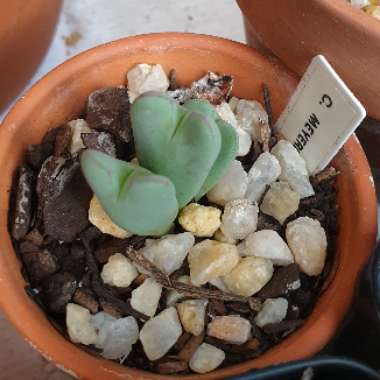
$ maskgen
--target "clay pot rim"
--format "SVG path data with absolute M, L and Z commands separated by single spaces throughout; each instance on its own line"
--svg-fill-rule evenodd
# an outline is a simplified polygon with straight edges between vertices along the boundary
M 206 51 L 217 51 L 235 57 L 237 52 L 239 59 L 253 60 L 274 66 L 278 66 L 296 82 L 298 78 L 276 60 L 270 59 L 240 43 L 212 36 L 182 33 L 158 33 L 130 37 L 105 44 L 84 52 L 62 64 L 45 76 L 30 89 L 16 104 L 11 110 L 3 122 L 8 128 L 12 128 L 13 122 L 24 118 L 38 103 L 38 99 L 51 89 L 55 87 L 79 70 L 83 70 L 86 66 L 116 57 L 126 49 L 141 48 L 141 42 L 147 43 L 146 49 L 153 52 L 170 49 L 181 48 L 194 48 Z M 10 274 L 6 272 L 7 262 L 4 255 L 0 255 L 0 283 L 3 287 L 4 293 L 10 295 L 5 303 L 1 298 L 0 303 L 12 322 L 32 345 L 46 357 L 56 363 L 61 369 L 65 366 L 70 367 L 81 375 L 85 373 L 81 368 L 99 366 L 102 373 L 107 372 L 119 378 L 128 378 L 133 377 L 149 379 L 173 379 L 173 376 L 164 376 L 126 367 L 122 369 L 119 365 L 103 359 L 95 358 L 77 347 L 58 334 L 52 338 L 55 343 L 62 344 L 62 351 L 70 352 L 70 358 L 77 357 L 78 364 L 69 361 L 69 357 L 63 357 L 57 350 L 49 351 L 49 346 L 33 331 L 25 326 L 25 321 L 18 320 L 17 316 L 12 314 L 12 305 L 27 312 L 27 305 L 23 303 L 21 299 L 12 299 L 15 289 L 10 280 Z M 278 354 L 278 350 L 286 351 L 293 345 L 294 341 L 307 337 L 312 340 L 312 344 L 308 341 L 308 351 L 313 353 L 321 349 L 331 337 L 332 333 L 336 330 L 341 320 L 341 309 L 346 310 L 351 300 L 349 296 L 340 302 L 340 308 L 326 318 L 320 316 L 317 320 L 308 319 L 304 326 L 300 328 L 296 334 L 275 346 L 257 359 L 250 360 L 203 375 L 176 376 L 176 378 L 198 379 L 202 378 L 215 379 L 235 375 L 249 370 L 255 367 L 259 368 L 267 365 L 264 357 L 274 351 Z M 355 175 L 361 178 L 354 183 L 360 182 L 363 194 L 358 194 L 358 203 L 369 205 L 368 222 L 359 222 L 362 232 L 366 230 L 368 239 L 372 241 L 376 224 L 373 219 L 375 204 L 374 190 L 368 178 L 370 172 L 363 152 L 357 140 L 351 138 L 344 148 L 344 153 L 347 157 L 347 163 L 354 155 L 358 160 L 356 167 L 359 172 Z M 332 301 L 331 291 L 329 297 L 325 298 L 325 302 Z M 304 357 L 305 353 L 297 353 L 295 357 Z M 0 128 L 0 141 L 2 133 L 6 128 Z M 342 280 L 338 289 L 343 290 Z M 362 260 L 364 265 L 365 256 Z M 68 370 L 72 374 L 76 374 Z

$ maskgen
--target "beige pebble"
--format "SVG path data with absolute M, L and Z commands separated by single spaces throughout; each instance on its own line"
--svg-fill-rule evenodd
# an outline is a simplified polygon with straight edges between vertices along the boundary
M 180 303 L 176 306 L 182 325 L 185 331 L 192 334 L 196 336 L 200 335 L 204 331 L 206 309 L 208 302 L 207 300 L 197 299 L 192 300 L 186 300 Z
M 243 344 L 248 341 L 251 336 L 251 323 L 246 319 L 239 316 L 217 316 L 208 324 L 207 329 L 207 333 L 208 335 L 224 341 L 231 344 Z

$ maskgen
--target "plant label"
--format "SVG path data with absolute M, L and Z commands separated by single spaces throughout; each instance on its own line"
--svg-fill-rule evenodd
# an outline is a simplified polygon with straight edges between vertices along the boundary
M 285 138 L 289 140 L 306 161 L 309 172 L 315 174 L 326 167 L 346 141 L 359 125 L 366 115 L 366 110 L 322 55 L 317 55 L 311 62 L 286 108 L 280 116 L 276 124 L 276 128 Z

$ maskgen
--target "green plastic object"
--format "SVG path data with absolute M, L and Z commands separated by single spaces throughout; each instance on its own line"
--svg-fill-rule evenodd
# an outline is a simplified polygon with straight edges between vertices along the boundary
M 233 128 L 219 118 L 213 107 L 207 101 L 195 100 L 190 100 L 182 106 L 164 94 L 149 92 L 137 98 L 131 107 L 131 118 L 137 156 L 141 165 L 155 173 L 170 178 L 175 187 L 179 208 L 183 207 L 195 198 L 199 198 L 215 185 L 227 170 L 236 155 L 238 144 L 237 136 Z
M 149 171 L 139 166 L 119 160 L 95 150 L 85 150 L 81 156 L 81 168 L 88 183 L 96 195 L 103 207 L 114 223 L 134 234 L 143 235 L 161 236 L 169 230 L 178 213 L 178 206 L 175 187 L 168 178 L 153 174 Z

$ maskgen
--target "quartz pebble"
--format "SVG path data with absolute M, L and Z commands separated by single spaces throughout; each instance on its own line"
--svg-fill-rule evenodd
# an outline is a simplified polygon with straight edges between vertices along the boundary
M 301 271 L 310 276 L 315 276 L 321 274 L 325 264 L 327 244 L 327 239 L 326 234 L 319 221 L 308 217 L 300 217 L 287 224 L 286 231 L 286 237 L 288 244 Z
M 231 344 L 243 344 L 248 341 L 251 336 L 251 323 L 246 319 L 239 316 L 217 316 L 208 324 L 207 329 L 207 333 L 208 335 L 224 341 Z
M 189 252 L 188 259 L 190 270 L 190 275 L 192 284 L 199 286 L 204 284 L 214 278 L 228 274 L 239 262 L 239 255 L 236 246 L 207 239 L 195 245 Z
M 103 312 L 100 312 L 93 316 L 91 321 L 98 331 L 98 336 L 95 345 L 97 348 L 102 349 L 101 355 L 107 359 L 118 359 L 127 357 L 132 349 L 132 345 L 137 342 L 139 335 L 139 330 L 138 325 L 134 317 L 130 316 L 117 319 Z
M 244 198 L 244 196 L 247 190 L 248 180 L 247 174 L 244 170 L 241 163 L 235 159 L 231 165 L 231 166 L 227 172 L 215 186 L 207 193 L 207 197 L 209 201 L 219 205 L 223 206 L 228 202 L 232 200 Z
M 175 305 L 180 299 L 184 297 L 184 295 L 183 294 L 178 292 L 175 290 L 171 290 L 167 292 L 166 299 L 166 306 L 169 307 Z M 189 285 L 191 284 L 190 279 L 190 277 L 186 275 L 184 275 L 179 277 L 178 277 L 177 281 L 185 284 Z
M 268 324 L 278 323 L 282 321 L 286 317 L 288 306 L 288 301 L 284 298 L 277 298 L 273 299 L 266 299 L 263 304 L 263 306 L 255 318 L 255 322 L 260 328 Z
M 221 119 L 225 121 L 231 125 L 232 127 L 237 128 L 237 120 L 228 102 L 223 101 L 223 102 L 215 107 L 216 111 Z
M 192 232 L 195 236 L 202 237 L 211 237 L 219 227 L 221 223 L 220 219 L 221 211 L 217 208 L 213 207 L 205 206 L 195 203 L 191 203 L 184 208 L 181 212 L 178 218 L 179 224 L 187 231 Z
M 263 258 L 270 259 L 274 265 L 285 266 L 294 263 L 294 258 L 289 248 L 285 242 L 277 232 L 272 230 L 262 230 L 253 233 L 249 235 L 245 241 L 245 255 L 250 256 L 262 257 Z
M 249 234 L 255 231 L 257 227 L 258 215 L 259 210 L 257 206 L 248 200 L 246 199 L 239 199 L 228 202 L 225 207 L 224 212 L 222 216 L 222 222 L 221 229 L 224 234 L 227 238 L 236 239 L 242 239 L 246 238 Z
M 208 302 L 207 300 L 197 299 L 192 300 L 186 300 L 178 304 L 177 305 L 177 310 L 183 327 L 185 331 L 190 333 L 196 336 L 200 335 L 204 329 L 206 309 Z
M 210 372 L 214 370 L 221 365 L 225 358 L 225 353 L 220 349 L 216 347 L 206 343 L 202 343 L 194 353 L 190 360 L 189 365 L 194 372 L 202 374 Z
M 314 195 L 314 190 L 309 180 L 309 176 L 305 161 L 291 143 L 286 140 L 281 140 L 272 148 L 271 152 L 278 160 L 281 166 L 281 172 L 280 179 L 289 183 L 292 189 L 300 195 L 301 199 L 307 197 Z
M 178 318 L 177 312 L 174 307 L 169 307 L 156 316 L 146 322 L 140 332 L 140 340 L 143 346 L 144 351 L 150 361 L 156 360 L 164 356 L 176 342 L 182 333 L 182 329 L 181 324 Z
M 85 148 L 85 146 L 83 143 L 81 136 L 82 133 L 91 133 L 93 130 L 89 127 L 87 122 L 83 119 L 77 119 L 69 122 L 68 125 L 70 128 L 72 133 L 71 140 L 69 148 L 71 155 L 73 155 L 77 153 L 81 150 Z
M 260 209 L 263 213 L 271 216 L 278 220 L 279 223 L 283 224 L 288 217 L 296 212 L 298 209 L 300 201 L 300 197 L 298 193 L 292 190 L 288 183 L 284 182 L 273 182 L 265 195 L 261 204 Z
M 258 202 L 261 198 L 265 191 L 268 185 L 277 180 L 281 173 L 281 169 L 280 164 L 276 157 L 272 154 L 268 152 L 263 152 L 256 160 L 251 168 L 248 173 L 248 185 L 247 189 L 246 198 L 254 202 Z
M 109 257 L 108 262 L 104 265 L 101 273 L 101 277 L 105 284 L 117 287 L 128 287 L 132 282 L 138 275 L 138 273 L 135 267 L 129 259 L 120 253 L 116 253 Z
M 145 258 L 152 262 L 160 270 L 169 275 L 180 268 L 190 249 L 194 244 L 194 235 L 188 232 L 178 234 L 168 235 L 156 240 L 147 238 L 146 245 L 141 251 Z
M 256 293 L 264 287 L 270 280 L 273 274 L 273 265 L 271 261 L 267 259 L 259 257 L 252 257 L 254 256 L 241 259 L 240 263 L 228 274 L 222 278 L 224 283 L 231 292 L 238 295 L 248 297 Z
M 162 291 L 162 286 L 152 279 L 148 277 L 141 285 L 132 291 L 132 295 L 130 303 L 133 308 L 141 313 L 150 317 L 154 316 L 156 312 L 158 306 Z
M 161 65 L 157 64 L 153 65 L 145 64 L 139 64 L 129 70 L 127 74 L 128 85 L 128 93 L 130 102 L 133 103 L 136 98 L 142 94 L 149 91 L 153 91 L 164 92 L 168 89 L 169 85 L 169 81 Z
M 110 235 L 120 239 L 125 239 L 133 235 L 129 232 L 116 225 L 106 213 L 96 196 L 93 196 L 90 203 L 89 212 L 89 221 L 95 226 L 102 232 Z
M 66 306 L 66 323 L 69 336 L 72 342 L 76 343 L 80 343 L 86 345 L 94 344 L 97 339 L 97 333 L 95 327 L 91 323 L 91 315 L 89 311 L 85 308 L 81 306 L 77 305 L 73 303 L 68 303 Z
M 220 242 L 227 243 L 235 245 L 237 242 L 237 240 L 232 238 L 227 237 L 220 228 L 215 232 L 214 237 L 214 239 Z

